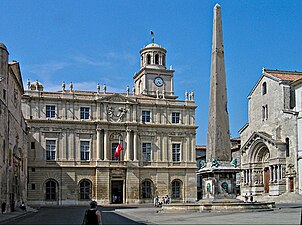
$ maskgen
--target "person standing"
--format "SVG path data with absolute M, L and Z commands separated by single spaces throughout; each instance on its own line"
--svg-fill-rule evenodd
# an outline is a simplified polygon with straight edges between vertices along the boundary
M 90 209 L 86 210 L 83 222 L 83 225 L 102 225 L 101 211 L 97 210 L 97 203 L 96 201 L 92 201 L 91 203 L 90 201 Z

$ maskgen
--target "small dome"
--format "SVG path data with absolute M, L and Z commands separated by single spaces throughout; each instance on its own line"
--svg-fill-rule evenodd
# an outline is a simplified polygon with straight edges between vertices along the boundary
M 30 84 L 30 90 L 36 90 L 43 91 L 44 87 L 43 87 L 42 83 L 41 83 L 37 81 L 33 82 Z
M 157 47 L 161 48 L 161 46 L 155 43 L 151 43 L 146 46 L 144 47 L 146 48 L 153 47 Z

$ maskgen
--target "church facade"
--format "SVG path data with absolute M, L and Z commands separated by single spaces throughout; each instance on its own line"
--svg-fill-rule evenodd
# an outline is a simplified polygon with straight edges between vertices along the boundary
M 281 196 L 287 193 L 301 194 L 302 187 L 301 180 L 302 169 L 301 154 L 301 124 L 301 90 L 302 72 L 271 70 L 263 69 L 262 75 L 248 97 L 248 123 L 240 130 L 241 140 L 241 166 L 242 172 L 241 177 L 241 187 L 242 193 L 251 192 L 256 195 L 261 196 Z
M 126 87 L 126 93 L 109 93 L 105 85 L 102 87 L 98 84 L 95 91 L 75 91 L 71 82 L 68 89 L 62 82 L 62 90 L 55 92 L 45 91 L 42 84 L 37 81 L 32 83 L 28 81 L 26 90 L 22 100 L 23 113 L 28 124 L 30 133 L 30 148 L 28 154 L 28 204 L 49 205 L 85 204 L 92 199 L 102 203 L 134 203 L 153 202 L 153 197 L 169 195 L 172 202 L 190 202 L 196 200 L 196 155 L 195 150 L 196 134 L 194 93 L 185 93 L 185 100 L 179 100 L 174 94 L 173 80 L 174 70 L 166 67 L 166 49 L 153 42 L 140 50 L 140 70 L 133 76 L 134 84 L 132 89 Z M 119 144 L 123 148 L 119 157 L 113 156 Z

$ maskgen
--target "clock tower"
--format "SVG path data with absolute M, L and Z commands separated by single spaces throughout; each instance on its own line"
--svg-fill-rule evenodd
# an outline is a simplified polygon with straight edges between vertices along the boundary
M 166 49 L 157 44 L 152 42 L 140 50 L 140 57 L 141 55 L 140 63 L 140 71 L 134 74 L 135 94 L 139 95 L 143 95 L 160 98 L 172 99 L 176 99 L 178 96 L 174 96 L 173 77 L 174 70 L 170 66 L 170 70 L 166 68 Z

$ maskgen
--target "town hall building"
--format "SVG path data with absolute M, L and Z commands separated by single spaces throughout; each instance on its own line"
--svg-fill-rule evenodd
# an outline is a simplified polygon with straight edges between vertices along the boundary
M 92 199 L 102 203 L 135 203 L 152 202 L 155 197 L 169 195 L 172 202 L 191 202 L 196 200 L 196 155 L 195 150 L 196 142 L 195 105 L 193 92 L 186 92 L 184 101 L 175 96 L 173 79 L 174 69 L 166 67 L 166 49 L 153 42 L 140 50 L 140 68 L 133 78 L 134 83 L 133 88 L 126 87 L 126 93 L 109 93 L 105 84 L 103 87 L 98 84 L 95 91 L 79 91 L 74 88 L 72 83 L 68 84 L 62 83 L 62 89 L 56 92 L 44 90 L 43 84 L 37 81 L 33 82 L 28 81 L 22 100 L 23 113 L 29 128 L 30 135 L 28 157 L 28 204 L 51 205 L 85 204 Z M 118 158 L 113 156 L 118 144 L 124 149 Z

